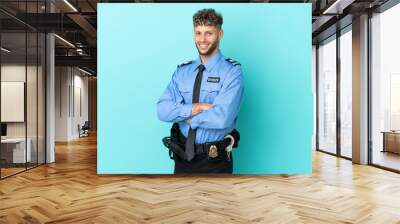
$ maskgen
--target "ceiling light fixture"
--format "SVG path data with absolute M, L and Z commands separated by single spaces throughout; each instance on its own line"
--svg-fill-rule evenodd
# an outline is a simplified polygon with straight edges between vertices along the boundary
M 64 1 L 73 11 L 78 12 L 78 10 L 69 2 L 67 1 L 69 0 L 64 0 Z
M 75 45 L 74 45 L 65 39 L 60 36 L 56 34 L 54 34 L 56 37 L 68 45 L 74 48 L 75 48 Z
M 92 76 L 92 74 L 87 71 L 82 69 L 78 67 L 78 71 L 79 70 L 84 73 L 90 75 L 88 76 Z
M 322 14 L 326 15 L 329 14 L 342 14 L 344 9 L 354 2 L 356 0 L 337 0 L 325 10 L 324 11 Z
M 6 48 L 2 47 L 1 46 L 1 51 L 3 51 L 7 53 L 10 53 L 12 51 Z

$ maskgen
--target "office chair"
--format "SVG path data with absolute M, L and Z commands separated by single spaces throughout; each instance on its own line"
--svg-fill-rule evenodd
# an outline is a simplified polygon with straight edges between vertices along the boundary
M 82 137 L 86 137 L 90 134 L 88 133 L 90 128 L 89 121 L 85 121 L 84 125 L 81 128 L 79 124 L 78 125 L 79 134 L 79 138 Z

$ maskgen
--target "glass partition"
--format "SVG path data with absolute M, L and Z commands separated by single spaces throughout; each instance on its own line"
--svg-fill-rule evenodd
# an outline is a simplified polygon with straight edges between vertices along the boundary
M 26 62 L 27 58 L 26 37 L 26 32 L 4 33 L 1 34 L 1 45 L 2 49 L 1 64 L 1 104 L 0 108 L 1 114 L 2 135 L 0 148 L 1 152 L 2 169 L 1 172 L 2 178 L 26 170 L 26 162 L 31 162 L 31 158 L 32 152 L 27 144 L 26 139 L 26 79 L 27 69 Z
M 327 152 L 336 154 L 336 38 L 334 35 L 324 43 L 320 44 L 318 48 L 318 108 L 319 106 L 318 115 L 318 149 Z
M 37 83 L 38 77 L 38 47 L 37 49 L 38 41 L 38 37 L 37 32 L 28 32 L 27 35 L 27 60 L 27 97 L 26 101 L 27 107 L 26 106 L 27 114 L 27 144 L 29 149 L 30 147 L 31 155 L 30 153 L 31 158 L 27 165 L 28 168 L 32 167 L 37 165 L 38 155 L 38 146 L 37 142 L 38 126 L 38 101 L 37 103 L 38 93 Z
M 46 56 L 45 47 L 46 43 L 45 34 L 33 27 L 13 17 L 14 14 L 17 17 L 24 16 L 24 13 L 41 13 L 45 12 L 45 1 L 0 1 L 0 7 L 15 11 L 10 14 L 0 13 L 0 45 L 1 49 L 0 60 L 0 87 L 1 99 L 0 112 L 1 130 L 0 159 L 0 177 L 1 179 L 39 165 L 45 163 L 45 69 L 45 62 Z
M 340 130 L 340 141 L 341 145 L 340 150 L 341 155 L 348 158 L 352 158 L 352 37 L 351 26 L 342 32 L 340 39 L 340 123 L 341 121 Z
M 371 114 L 372 126 L 371 124 L 372 150 L 371 158 L 373 164 L 395 170 L 400 171 L 400 64 L 398 59 L 400 58 L 400 34 L 398 24 L 400 20 L 400 6 L 399 4 L 382 13 L 373 15 L 371 19 L 372 49 L 371 98 L 372 109 Z
M 45 163 L 46 156 L 45 153 L 45 113 L 45 95 L 46 91 L 45 90 L 46 86 L 45 81 L 46 81 L 45 76 L 45 69 L 46 61 L 45 63 L 46 58 L 45 45 L 46 43 L 45 34 L 41 33 L 38 33 L 38 63 L 37 67 L 38 71 L 37 80 L 37 95 L 38 93 L 37 100 L 38 103 L 37 108 L 37 129 L 38 127 L 37 140 L 38 154 L 37 161 L 39 165 Z

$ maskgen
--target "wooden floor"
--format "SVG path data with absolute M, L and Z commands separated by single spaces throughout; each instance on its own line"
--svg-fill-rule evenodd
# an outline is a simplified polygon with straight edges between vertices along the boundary
M 1 176 L 2 178 L 13 175 L 14 174 L 27 170 L 26 169 L 25 167 L 21 168 L 17 167 L 19 168 L 1 168 Z
M 314 167 L 313 175 L 267 175 L 259 176 L 249 175 L 227 176 L 186 176 L 118 175 L 100 176 L 96 174 L 96 137 L 89 137 L 79 141 L 56 145 L 56 163 L 39 167 L 0 181 L 0 223 L 173 223 L 330 223 L 400 223 L 400 175 L 369 166 L 354 165 L 349 161 L 318 152 L 314 153 L 313 163 Z

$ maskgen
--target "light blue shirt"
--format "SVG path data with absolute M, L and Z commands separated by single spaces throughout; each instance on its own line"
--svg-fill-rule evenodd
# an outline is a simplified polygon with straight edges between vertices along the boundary
M 170 122 L 178 122 L 183 135 L 187 137 L 189 130 L 189 125 L 184 122 L 187 118 L 191 120 L 191 128 L 197 130 L 196 137 L 196 143 L 202 143 L 221 140 L 235 128 L 240 106 L 243 96 L 243 90 L 242 71 L 239 63 L 224 56 L 219 52 L 206 61 L 201 84 L 199 103 L 209 103 L 213 105 L 209 110 L 206 110 L 194 116 L 191 115 L 192 107 L 192 100 L 193 88 L 196 76 L 198 72 L 198 67 L 201 63 L 200 58 L 196 60 L 178 66 L 173 75 L 171 81 L 157 103 L 157 109 L 158 117 L 161 121 Z

